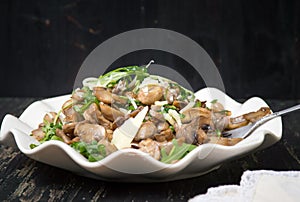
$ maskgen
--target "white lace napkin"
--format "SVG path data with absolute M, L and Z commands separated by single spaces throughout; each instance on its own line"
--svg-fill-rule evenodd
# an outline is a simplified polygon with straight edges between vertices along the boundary
M 274 171 L 261 170 L 257 171 L 246 171 L 242 176 L 241 180 L 240 185 L 228 185 L 211 188 L 209 188 L 206 194 L 198 195 L 188 201 L 192 202 L 215 202 L 219 201 L 226 202 L 266 202 L 270 201 L 275 202 L 296 202 L 300 201 L 300 171 Z

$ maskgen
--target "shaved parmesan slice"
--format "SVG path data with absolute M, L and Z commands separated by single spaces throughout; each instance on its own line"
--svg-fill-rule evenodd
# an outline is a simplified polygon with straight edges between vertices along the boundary
M 168 115 L 169 113 L 171 117 L 172 116 L 174 118 L 178 125 L 180 127 L 182 124 L 180 116 L 176 110 L 171 109 L 168 111 Z
M 171 115 L 167 113 L 163 113 L 163 115 L 165 119 L 166 120 L 172 125 L 174 126 L 175 122 L 175 120 L 170 116 Z
M 155 101 L 154 105 L 161 106 L 168 104 L 168 101 Z
M 148 111 L 148 106 L 147 106 L 143 108 L 143 110 L 138 113 L 135 117 L 136 118 L 130 118 L 124 122 L 121 126 L 122 127 L 117 128 L 113 133 L 113 137 L 111 143 L 115 145 L 118 149 L 121 149 L 130 147 L 130 144 L 134 138 L 143 122 L 144 119 Z
M 139 108 L 138 107 L 135 102 L 132 98 L 129 98 L 130 101 L 134 108 L 135 109 Z

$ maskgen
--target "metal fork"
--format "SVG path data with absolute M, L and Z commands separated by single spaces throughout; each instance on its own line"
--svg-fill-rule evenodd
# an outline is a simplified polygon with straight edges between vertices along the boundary
M 276 112 L 273 113 L 267 116 L 263 117 L 255 122 L 252 123 L 246 126 L 231 130 L 222 132 L 222 136 L 224 137 L 237 138 L 245 138 L 247 137 L 255 130 L 260 126 L 273 119 L 279 116 L 295 111 L 300 109 L 300 104 L 299 104 L 292 107 Z

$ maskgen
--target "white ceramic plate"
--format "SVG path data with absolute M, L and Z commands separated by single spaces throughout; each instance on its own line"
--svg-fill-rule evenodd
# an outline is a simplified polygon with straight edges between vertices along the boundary
M 33 149 L 28 148 L 31 143 L 38 143 L 35 139 L 29 135 L 33 129 L 37 128 L 38 124 L 42 121 L 44 114 L 51 111 L 59 111 L 63 103 L 69 99 L 70 95 L 65 95 L 35 102 L 26 109 L 19 118 L 14 117 L 11 115 L 6 115 L 2 122 L 0 138 L 1 143 L 14 147 L 18 147 L 24 154 L 33 159 L 50 165 L 65 169 L 83 176 L 99 179 L 113 181 L 142 182 L 155 182 L 175 180 L 199 176 L 219 167 L 222 163 L 245 155 L 249 153 L 269 146 L 280 140 L 282 133 L 282 122 L 280 117 L 269 122 L 260 127 L 247 138 L 233 146 L 225 146 L 213 144 L 206 144 L 199 146 L 178 162 L 174 164 L 165 164 L 156 160 L 148 155 L 138 150 L 132 149 L 128 149 L 120 150 L 110 155 L 101 161 L 97 162 L 89 162 L 82 156 L 65 143 L 58 141 L 48 141 Z M 245 113 L 258 110 L 259 108 L 267 105 L 263 100 L 257 97 L 253 97 L 242 104 L 238 103 L 222 92 L 214 88 L 206 88 L 196 92 L 196 97 L 202 101 L 206 100 L 209 102 L 216 99 L 224 105 L 226 109 L 231 110 L 234 116 Z

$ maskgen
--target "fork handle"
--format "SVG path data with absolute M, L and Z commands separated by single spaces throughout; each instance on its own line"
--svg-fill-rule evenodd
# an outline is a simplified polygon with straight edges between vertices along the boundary
M 298 110 L 300 109 L 300 104 L 299 104 L 297 105 L 296 105 L 292 107 L 286 109 L 276 112 L 277 114 L 277 116 L 279 116 L 289 113 L 293 111 Z

